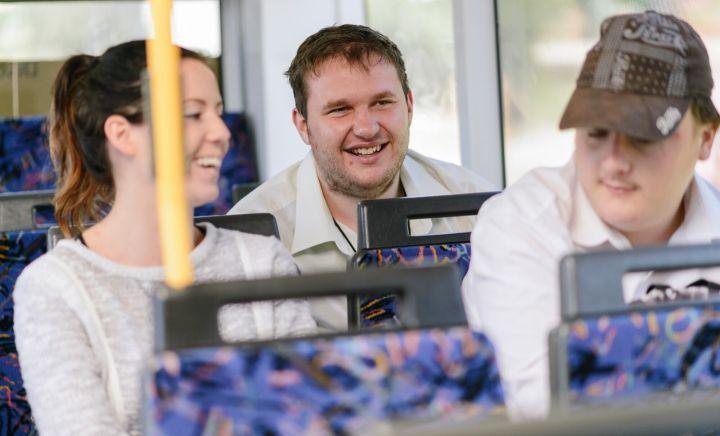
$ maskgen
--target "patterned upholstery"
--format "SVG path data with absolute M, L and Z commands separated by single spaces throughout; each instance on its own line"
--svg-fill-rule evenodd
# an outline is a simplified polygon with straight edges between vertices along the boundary
M 720 344 L 720 306 L 688 306 L 682 308 L 633 312 L 629 314 L 575 321 L 571 326 L 568 342 L 570 404 L 600 404 L 608 402 L 620 403 L 625 399 L 631 401 L 639 396 L 652 397 L 667 393 L 679 393 L 700 388 L 720 388 L 720 356 L 717 349 Z
M 0 233 L 0 366 L 0 395 L 2 399 L 0 403 L 0 435 L 11 434 L 28 434 L 33 428 L 30 410 L 20 372 L 14 340 L 13 323 L 13 307 L 12 292 L 16 280 L 23 268 L 46 251 L 46 231 L 42 230 Z
M 469 269 L 471 247 L 469 243 L 456 243 L 451 244 L 416 246 L 367 250 L 359 254 L 356 264 L 356 269 L 364 269 L 370 267 L 391 267 L 424 266 L 436 264 L 455 264 L 462 279 Z M 361 325 L 366 327 L 398 324 L 397 317 L 397 299 L 395 295 L 385 294 L 386 295 L 367 296 L 360 299 L 360 317 Z
M 18 120 L 10 119 L 0 120 L 0 192 L 12 192 L 51 189 L 55 188 L 55 177 L 47 145 L 47 125 L 45 117 L 29 117 Z M 224 113 L 223 118 L 232 135 L 231 146 L 222 164 L 219 183 L 220 195 L 216 201 L 196 209 L 195 216 L 225 214 L 232 205 L 232 185 L 258 181 L 258 176 L 254 148 L 247 119 L 242 113 Z
M 54 214 L 54 207 L 47 205 L 49 206 L 41 206 L 36 208 L 35 213 L 35 223 L 36 227 L 40 228 L 49 227 L 57 224 Z
M 277 341 L 264 346 L 250 345 L 234 348 L 210 348 L 163 354 L 146 390 L 148 434 L 201 435 L 213 428 L 225 434 L 285 434 L 350 433 L 369 423 L 383 419 L 431 418 L 458 415 L 463 417 L 502 413 L 503 395 L 491 345 L 483 335 L 470 332 L 465 326 L 455 328 L 376 333 L 366 335 Z
M 7 192 L 30 191 L 55 188 L 55 177 L 47 145 L 47 127 L 45 117 L 29 117 L 21 119 L 0 120 L 0 173 L 0 192 Z
M 233 206 L 232 191 L 233 185 L 259 181 L 254 148 L 249 123 L 245 115 L 238 113 L 224 113 L 223 118 L 231 133 L 232 139 L 228 153 L 223 160 L 219 182 L 220 195 L 214 202 L 195 209 L 195 216 L 218 215 L 224 214 Z

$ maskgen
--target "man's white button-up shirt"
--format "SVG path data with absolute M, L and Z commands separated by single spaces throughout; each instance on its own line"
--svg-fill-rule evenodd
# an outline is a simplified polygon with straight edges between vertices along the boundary
M 547 340 L 549 331 L 560 323 L 560 306 L 558 264 L 563 256 L 572 252 L 631 248 L 629 241 L 620 233 L 607 226 L 594 211 L 576 177 L 573 159 L 562 168 L 544 168 L 533 170 L 508 189 L 483 204 L 472 237 L 472 253 L 471 266 L 463 284 L 463 294 L 468 318 L 472 326 L 487 333 L 495 347 L 509 410 L 515 418 L 542 417 L 548 412 L 549 402 Z M 707 243 L 720 238 L 720 193 L 700 176 L 695 176 L 684 198 L 685 212 L 684 221 L 670 239 L 669 244 Z M 623 281 L 625 301 L 639 299 L 650 283 L 663 283 L 682 289 L 701 276 L 701 270 L 687 270 L 670 273 L 635 273 L 627 275 Z M 702 277 L 720 283 L 720 269 L 702 270 Z
M 302 274 L 346 270 L 348 261 L 354 252 L 334 223 L 321 189 L 312 152 L 304 159 L 268 180 L 236 204 L 228 213 L 252 213 L 265 212 L 273 214 L 277 221 L 282 242 L 290 251 Z M 400 180 L 407 197 L 443 195 L 490 191 L 498 189 L 474 173 L 459 166 L 425 157 L 413 151 L 408 151 L 400 171 Z M 345 298 L 325 298 L 311 302 L 313 314 L 320 325 L 337 329 L 347 329 L 347 311 Z M 467 232 L 473 228 L 474 216 L 447 219 L 429 220 L 416 220 L 411 223 L 412 234 L 446 233 Z M 345 236 L 357 247 L 357 234 L 341 224 Z

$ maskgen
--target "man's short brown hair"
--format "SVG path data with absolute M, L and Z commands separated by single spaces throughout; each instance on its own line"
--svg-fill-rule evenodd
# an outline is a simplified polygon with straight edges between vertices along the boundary
M 713 128 L 718 128 L 720 125 L 720 116 L 715 109 L 711 99 L 706 96 L 692 96 L 690 102 L 690 108 L 696 120 L 700 125 L 711 124 Z
M 300 45 L 294 58 L 285 74 L 288 78 L 293 91 L 296 107 L 303 117 L 307 117 L 307 91 L 304 80 L 308 73 L 317 74 L 317 69 L 325 62 L 335 58 L 344 59 L 349 65 L 361 67 L 367 71 L 369 67 L 369 62 L 376 56 L 382 60 L 394 65 L 405 95 L 409 92 L 408 80 L 402 55 L 396 44 L 384 35 L 366 26 L 346 24 L 337 26 L 326 27 L 309 37 Z

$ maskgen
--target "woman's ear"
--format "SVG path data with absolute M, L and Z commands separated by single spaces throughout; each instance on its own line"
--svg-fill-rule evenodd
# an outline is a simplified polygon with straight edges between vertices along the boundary
M 125 117 L 115 114 L 108 117 L 104 124 L 104 132 L 107 139 L 108 146 L 124 155 L 131 156 L 135 156 L 139 150 L 136 142 L 133 137 L 131 124 Z

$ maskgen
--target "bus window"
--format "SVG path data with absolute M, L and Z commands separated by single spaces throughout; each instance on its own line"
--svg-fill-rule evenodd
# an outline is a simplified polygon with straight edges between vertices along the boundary
M 383 33 L 396 43 L 403 54 L 409 81 L 414 97 L 414 110 L 411 134 L 410 148 L 430 157 L 454 163 L 461 164 L 461 156 L 455 87 L 455 55 L 453 25 L 453 0 L 366 0 L 367 24 Z
M 142 1 L 36 1 L 24 2 L 0 3 L 0 116 L 15 117 L 46 114 L 49 109 L 51 84 L 62 62 L 69 56 L 79 53 L 101 54 L 108 46 L 132 39 L 143 39 L 151 36 L 152 24 L 149 3 Z M 188 0 L 174 3 L 173 18 L 173 39 L 178 44 L 200 52 L 209 57 L 211 66 L 217 74 L 221 54 L 219 0 Z

